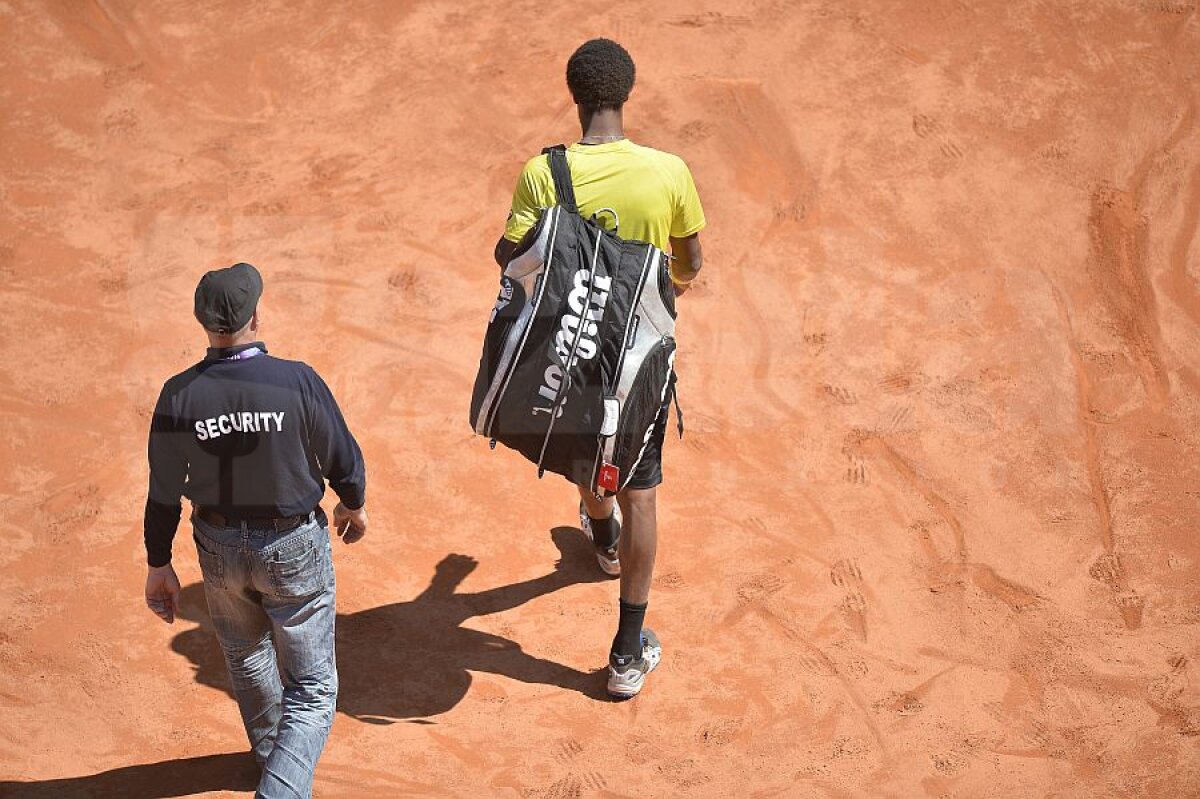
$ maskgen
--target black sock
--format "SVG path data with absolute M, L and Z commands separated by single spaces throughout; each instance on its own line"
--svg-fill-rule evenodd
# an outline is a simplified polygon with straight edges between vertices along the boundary
M 593 541 L 598 549 L 608 550 L 615 548 L 620 532 L 620 526 L 614 514 L 604 519 L 596 519 L 588 515 L 591 528 Z
M 619 605 L 620 611 L 618 631 L 612 645 L 611 656 L 617 660 L 620 665 L 625 665 L 632 660 L 640 658 L 643 650 L 641 635 L 647 604 L 635 604 L 620 600 Z

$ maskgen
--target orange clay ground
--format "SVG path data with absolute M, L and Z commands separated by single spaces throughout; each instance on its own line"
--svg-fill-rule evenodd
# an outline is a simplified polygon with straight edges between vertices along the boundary
M 246 790 L 255 777 L 204 603 L 186 523 L 174 561 L 185 584 L 185 617 L 166 627 L 144 607 L 141 527 L 148 418 L 161 381 L 203 356 L 203 338 L 191 315 L 192 290 L 202 271 L 246 259 L 263 270 L 265 336 L 273 353 L 310 362 L 328 379 L 367 455 L 372 532 L 360 545 L 337 548 L 341 708 L 316 779 L 317 797 L 1180 797 L 1200 795 L 1200 240 L 1200 20 L 1193 0 L 635 3 L 222 3 L 0 2 L 0 347 L 0 796 L 155 798 Z M 601 672 L 616 620 L 616 584 L 601 580 L 578 530 L 573 489 L 471 434 L 466 411 L 497 275 L 490 258 L 521 163 L 541 147 L 579 135 L 562 72 L 572 49 L 597 34 L 624 42 L 640 71 L 625 117 L 632 140 L 679 153 L 691 164 L 707 213 L 705 277 L 680 303 L 680 395 L 689 432 L 667 444 L 659 563 L 648 617 L 665 642 L 664 663 L 635 702 L 605 702 Z

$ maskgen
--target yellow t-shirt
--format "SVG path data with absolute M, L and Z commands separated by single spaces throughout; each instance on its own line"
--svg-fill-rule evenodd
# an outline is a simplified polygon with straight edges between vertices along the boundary
M 616 232 L 622 238 L 649 242 L 669 252 L 669 237 L 682 238 L 697 232 L 705 226 L 705 218 L 692 176 L 685 162 L 678 156 L 639 145 L 624 139 L 595 145 L 573 144 L 568 147 L 567 156 L 577 205 L 582 216 L 589 217 L 606 207 L 615 211 L 619 222 Z M 557 204 L 548 158 L 539 154 L 527 162 L 517 183 L 504 237 L 517 243 L 537 221 L 543 209 Z M 612 215 L 606 212 L 597 217 L 608 230 L 614 227 Z

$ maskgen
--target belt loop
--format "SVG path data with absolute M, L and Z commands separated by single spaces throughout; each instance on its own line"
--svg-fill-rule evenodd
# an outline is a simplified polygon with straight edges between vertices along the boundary
M 314 508 L 308 515 L 308 523 L 311 524 L 316 522 L 316 512 Z

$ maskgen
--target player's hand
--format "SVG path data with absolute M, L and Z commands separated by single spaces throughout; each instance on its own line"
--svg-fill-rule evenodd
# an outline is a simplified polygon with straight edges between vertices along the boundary
M 149 567 L 146 581 L 145 596 L 147 604 L 151 611 L 165 622 L 172 624 L 179 609 L 181 586 L 172 565 L 169 563 L 164 566 L 158 567 Z
M 366 533 L 368 520 L 365 507 L 357 509 L 350 509 L 339 502 L 334 509 L 333 516 L 334 526 L 337 533 L 346 544 L 352 544 L 361 539 Z

